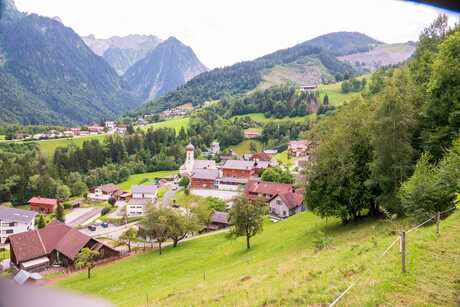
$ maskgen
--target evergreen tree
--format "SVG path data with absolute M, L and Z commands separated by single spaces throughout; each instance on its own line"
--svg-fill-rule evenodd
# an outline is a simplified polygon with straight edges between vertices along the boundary
M 57 220 L 63 223 L 65 223 L 65 218 L 64 209 L 62 205 L 60 204 L 59 203 L 56 209 L 55 215 Z

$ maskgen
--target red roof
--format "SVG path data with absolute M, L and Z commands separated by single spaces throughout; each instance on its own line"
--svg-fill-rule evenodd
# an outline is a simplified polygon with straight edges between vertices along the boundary
M 57 206 L 58 202 L 58 200 L 57 199 L 53 199 L 40 197 L 33 197 L 27 202 L 30 204 L 39 204 L 51 206 Z
M 77 230 L 57 221 L 53 221 L 42 229 L 17 234 L 9 236 L 8 240 L 14 253 L 17 263 L 22 262 L 45 256 L 55 250 L 72 260 L 74 259 L 77 254 L 92 238 Z
M 112 183 L 108 183 L 110 184 L 107 184 L 96 187 L 97 188 L 101 189 L 101 191 L 105 194 L 113 194 L 115 192 L 120 190 L 117 186 Z
M 307 148 L 311 145 L 312 141 L 306 140 L 299 140 L 297 141 L 289 141 L 288 146 L 293 149 L 306 148 Z
M 282 193 L 292 192 L 293 188 L 292 184 L 277 183 L 262 181 L 256 181 L 252 180 L 247 183 L 244 192 L 247 197 L 251 194 L 266 195 L 273 195 L 277 194 Z
M 267 161 L 271 161 L 271 156 L 269 154 L 262 152 L 258 152 L 260 153 L 253 154 L 250 158 L 250 160 Z
M 303 204 L 303 195 L 300 193 L 291 191 L 286 193 L 281 193 L 274 195 L 270 201 L 275 198 L 279 196 L 283 202 L 289 209 L 293 209 L 299 207 Z

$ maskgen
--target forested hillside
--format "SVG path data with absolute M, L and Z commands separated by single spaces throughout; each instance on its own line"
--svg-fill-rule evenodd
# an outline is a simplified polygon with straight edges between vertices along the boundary
M 159 99 L 154 100 L 141 108 L 137 113 L 139 114 L 157 111 L 173 106 L 191 102 L 195 105 L 208 101 L 219 99 L 226 94 L 232 95 L 244 93 L 256 88 L 262 80 L 264 71 L 278 65 L 292 63 L 308 56 L 316 58 L 328 71 L 331 76 L 338 76 L 351 75 L 354 71 L 350 65 L 336 59 L 336 55 L 344 55 L 357 50 L 367 50 L 378 42 L 360 33 L 336 32 L 299 44 L 291 48 L 284 49 L 259 58 L 253 61 L 242 62 L 228 67 L 220 68 L 198 75 L 176 91 L 169 94 Z M 337 49 L 337 45 L 342 46 Z M 343 40 L 347 43 L 342 44 Z
M 317 140 L 320 145 L 315 150 L 312 163 L 306 174 L 309 183 L 306 187 L 306 201 L 311 209 L 322 216 L 336 216 L 346 223 L 358 219 L 362 214 L 383 215 L 390 219 L 394 214 L 411 216 L 418 220 L 431 216 L 452 206 L 452 201 L 460 181 L 460 57 L 460 28 L 448 29 L 447 17 L 443 15 L 421 34 L 419 44 L 412 60 L 399 68 L 390 68 L 378 71 L 372 76 L 367 93 L 343 106 L 337 114 L 322 121 L 307 135 Z
M 29 15 L 21 14 L 16 10 L 12 1 L 8 1 L 3 14 L 5 18 L 0 21 L 0 77 L 2 81 L 0 85 L 1 100 L 0 105 L 3 111 L 0 115 L 0 120 L 7 123 L 16 122 L 24 124 L 34 124 L 38 123 L 53 124 L 87 123 L 104 118 L 114 118 L 119 114 L 139 105 L 139 100 L 130 94 L 124 83 L 112 68 L 101 58 L 93 53 L 75 32 L 58 21 L 33 14 Z

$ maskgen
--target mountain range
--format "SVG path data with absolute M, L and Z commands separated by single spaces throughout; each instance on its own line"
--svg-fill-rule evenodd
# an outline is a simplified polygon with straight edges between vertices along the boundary
M 0 26 L 0 106 L 3 112 L 0 113 L 0 122 L 5 123 L 38 124 L 62 124 L 66 125 L 95 122 L 103 119 L 114 118 L 141 105 L 146 100 L 171 91 L 205 69 L 192 50 L 175 39 L 170 39 L 164 42 L 153 36 L 132 36 L 110 40 L 106 45 L 95 39 L 91 42 L 86 37 L 86 42 L 70 28 L 61 23 L 58 18 L 49 18 L 33 14 L 27 15 L 18 11 L 12 0 L 2 1 Z M 127 70 L 139 61 L 146 59 L 150 60 L 130 73 L 127 81 L 117 73 Z M 142 86 L 128 81 L 143 79 Z M 170 57 L 165 57 L 162 50 L 166 50 Z M 183 58 L 190 55 L 190 59 Z M 103 52 L 102 56 L 96 54 Z

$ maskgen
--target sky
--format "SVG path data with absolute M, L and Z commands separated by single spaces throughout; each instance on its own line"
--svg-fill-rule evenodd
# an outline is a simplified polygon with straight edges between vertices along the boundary
M 163 39 L 174 36 L 193 49 L 201 61 L 209 68 L 219 67 L 246 60 L 251 60 L 277 50 L 286 48 L 323 34 L 339 31 L 356 31 L 364 33 L 380 41 L 391 43 L 416 41 L 421 31 L 433 21 L 440 12 L 448 13 L 451 24 L 460 20 L 460 14 L 443 11 L 437 8 L 408 2 L 389 0 L 322 0 L 318 1 L 284 0 L 131 0 L 15 0 L 19 10 L 51 17 L 58 16 L 66 26 L 73 28 L 81 36 L 93 34 L 98 38 L 106 38 L 117 35 L 140 34 L 155 35 Z

